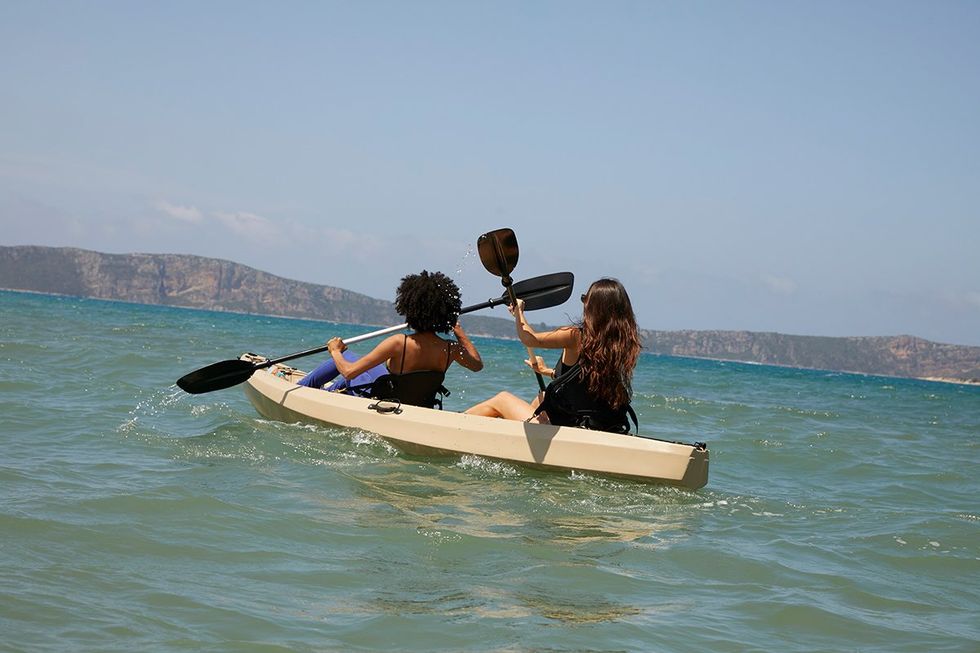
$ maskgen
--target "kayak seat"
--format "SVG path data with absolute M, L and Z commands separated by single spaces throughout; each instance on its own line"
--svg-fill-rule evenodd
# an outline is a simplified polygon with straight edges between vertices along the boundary
M 396 400 L 403 404 L 429 408 L 443 408 L 443 398 L 450 395 L 450 391 L 443 385 L 445 373 L 434 371 L 414 371 L 400 374 L 385 374 L 377 378 L 369 387 L 368 394 L 371 398 L 385 400 Z

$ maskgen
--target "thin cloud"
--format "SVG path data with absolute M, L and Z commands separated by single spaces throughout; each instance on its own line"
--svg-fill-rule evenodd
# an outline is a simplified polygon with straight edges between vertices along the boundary
M 175 205 L 163 200 L 159 200 L 155 206 L 160 212 L 169 217 L 180 221 L 193 224 L 202 222 L 204 218 L 203 213 L 195 207 Z
M 381 275 L 385 282 L 377 286 L 365 281 L 364 269 L 380 269 L 379 262 L 383 261 L 385 269 L 399 270 L 393 277 L 425 267 L 461 273 L 467 258 L 447 260 L 447 252 L 465 252 L 466 245 L 437 238 L 351 229 L 337 220 L 325 220 L 319 224 L 311 224 L 287 218 L 269 218 L 249 211 L 221 210 L 202 211 L 191 204 L 162 200 L 153 205 L 159 217 L 148 221 L 141 234 L 144 240 L 149 234 L 165 233 L 176 242 L 193 238 L 196 254 L 230 258 L 282 276 L 354 288 L 380 296 L 390 294 L 390 280 Z M 290 252 L 288 256 L 267 257 L 270 249 Z M 131 221 L 125 226 L 136 231 L 139 226 Z M 418 261 L 429 261 L 428 265 L 420 265 Z M 156 242 L 162 242 L 158 234 Z
M 270 220 L 256 214 L 245 212 L 214 212 L 212 217 L 234 233 L 248 240 L 260 243 L 280 242 L 284 241 L 282 230 Z
M 390 257 L 406 244 L 400 240 L 365 232 L 359 233 L 349 229 L 326 226 L 312 227 L 298 223 L 290 223 L 290 229 L 296 239 L 302 238 L 307 242 L 316 243 L 317 248 L 321 251 L 329 252 L 335 255 L 354 255 L 365 260 L 376 260 L 382 257 Z
M 771 275 L 763 275 L 761 279 L 763 283 L 771 292 L 782 295 L 788 296 L 792 295 L 796 292 L 797 288 L 796 282 L 789 278 L 785 277 L 779 277 Z
M 313 226 L 286 219 L 273 220 L 253 212 L 228 210 L 203 211 L 195 206 L 182 204 L 160 199 L 153 205 L 157 212 L 170 220 L 170 224 L 193 225 L 222 230 L 231 236 L 249 243 L 264 245 L 274 244 L 279 245 L 287 243 L 300 248 L 315 243 L 321 252 L 325 250 L 337 255 L 348 254 L 355 250 L 370 256 L 384 256 L 397 249 L 399 242 L 364 233 L 358 233 L 348 229 L 325 226 Z

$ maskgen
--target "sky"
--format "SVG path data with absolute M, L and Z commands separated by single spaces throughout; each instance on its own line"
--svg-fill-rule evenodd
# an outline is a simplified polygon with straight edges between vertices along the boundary
M 143 2 L 0 0 L 0 245 L 76 246 L 100 251 L 198 254 L 240 262 L 279 275 L 391 299 L 400 277 L 420 269 L 441 270 L 457 279 L 466 305 L 500 295 L 501 283 L 483 269 L 476 254 L 476 237 L 495 228 L 512 227 L 521 245 L 515 280 L 565 270 L 575 272 L 577 292 L 602 275 L 620 279 L 629 291 L 641 327 L 649 329 L 738 329 L 827 336 L 914 335 L 941 342 L 980 345 L 980 5 L 975 1 L 581 2 L 577 1 Z M 579 315 L 577 301 L 534 317 L 556 325 Z

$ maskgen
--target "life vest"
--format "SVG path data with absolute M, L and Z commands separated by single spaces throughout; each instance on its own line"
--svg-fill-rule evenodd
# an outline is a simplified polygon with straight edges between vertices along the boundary
M 546 412 L 551 423 L 558 426 L 569 426 L 625 434 L 630 432 L 630 418 L 638 431 L 638 424 L 635 412 L 629 404 L 613 410 L 608 403 L 590 393 L 580 362 L 578 362 L 560 373 L 558 377 L 545 388 L 543 401 L 536 409 L 534 415 Z

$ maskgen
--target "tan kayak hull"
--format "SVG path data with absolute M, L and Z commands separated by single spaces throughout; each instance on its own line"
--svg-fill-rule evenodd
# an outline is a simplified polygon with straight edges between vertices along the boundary
M 291 422 L 310 422 L 359 429 L 377 434 L 401 450 L 413 454 L 469 454 L 541 468 L 569 470 L 670 484 L 695 489 L 705 486 L 708 478 L 708 451 L 693 445 L 582 429 L 491 418 L 403 405 L 398 411 L 382 412 L 395 407 L 390 403 L 299 386 L 294 383 L 303 373 L 295 370 L 274 368 L 255 372 L 244 386 L 246 395 L 261 415 L 272 420 Z

